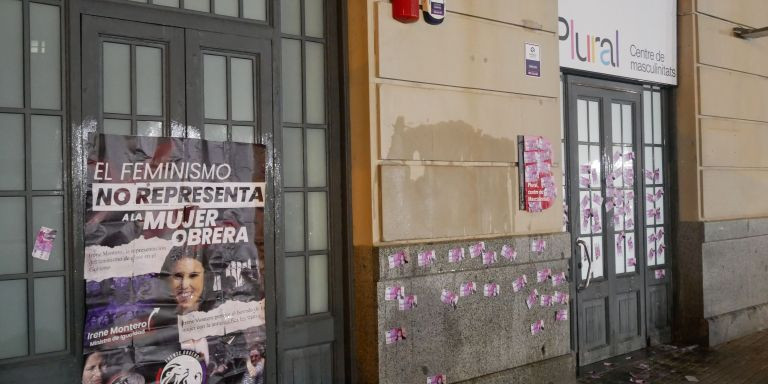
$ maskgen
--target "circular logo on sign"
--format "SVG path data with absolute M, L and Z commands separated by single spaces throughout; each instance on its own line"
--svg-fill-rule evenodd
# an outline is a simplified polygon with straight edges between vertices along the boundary
M 198 354 L 192 351 L 185 350 L 175 353 L 166 359 L 166 364 L 158 374 L 157 380 L 161 384 L 205 384 L 205 368 Z

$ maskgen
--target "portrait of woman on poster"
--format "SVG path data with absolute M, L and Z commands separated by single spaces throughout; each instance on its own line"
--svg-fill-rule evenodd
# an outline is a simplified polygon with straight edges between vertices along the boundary
M 196 311 L 204 311 L 210 309 L 210 302 L 206 299 L 206 295 L 210 289 L 211 274 L 207 273 L 208 263 L 206 253 L 203 249 L 192 247 L 176 247 L 171 249 L 162 268 L 162 272 L 166 277 L 170 294 L 176 305 L 176 314 L 183 315 Z

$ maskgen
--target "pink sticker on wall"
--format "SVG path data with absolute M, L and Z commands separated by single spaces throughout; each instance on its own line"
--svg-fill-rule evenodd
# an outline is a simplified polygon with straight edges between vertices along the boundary
M 388 264 L 390 269 L 398 268 L 405 265 L 408 261 L 407 253 L 403 250 L 402 250 L 388 256 Z
M 415 308 L 418 304 L 418 300 L 416 295 L 408 295 L 404 297 L 402 297 L 398 300 L 399 304 L 399 309 L 400 311 L 404 311 L 409 310 Z
M 562 292 L 556 291 L 554 295 L 554 301 L 559 304 L 568 304 L 569 302 L 569 294 L 565 292 Z
M 633 257 L 631 257 L 627 259 L 627 265 L 633 267 L 635 267 L 637 263 L 635 258 Z
M 545 251 L 547 244 L 545 240 L 541 239 L 536 239 L 531 242 L 531 251 L 537 253 L 542 253 Z
M 404 288 L 398 285 L 394 285 L 392 286 L 387 286 L 385 289 L 385 301 L 392 301 L 397 300 L 404 295 Z
M 484 284 L 484 286 L 483 293 L 485 297 L 495 297 L 499 295 L 500 293 L 500 288 L 499 284 L 495 283 L 486 283 L 488 284 Z
M 460 262 L 464 259 L 465 255 L 465 251 L 464 248 L 455 248 L 449 250 L 448 259 L 449 263 L 455 263 Z
M 530 327 L 531 333 L 533 335 L 537 335 L 543 331 L 544 329 L 544 320 L 539 320 L 534 323 L 532 323 Z
M 543 307 L 549 307 L 554 305 L 554 301 L 553 296 L 545 294 L 544 294 L 540 296 L 540 305 Z
M 537 301 L 539 296 L 538 292 L 535 288 L 533 291 L 529 293 L 529 295 L 526 300 L 526 304 L 528 308 L 528 309 L 532 309 L 534 305 L 535 305 Z
M 475 258 L 481 256 L 483 251 L 485 250 L 485 243 L 483 242 L 479 242 L 477 243 L 469 246 L 470 258 Z
M 522 276 L 517 278 L 513 283 L 513 292 L 517 293 L 518 292 L 525 288 L 527 284 L 527 277 L 528 276 L 524 275 Z
M 457 305 L 459 297 L 456 294 L 449 290 L 443 289 L 441 295 L 441 301 L 445 304 L 449 304 L 455 309 Z
M 427 251 L 422 251 L 418 253 L 418 265 L 421 267 L 425 267 L 431 265 L 436 259 L 435 251 L 434 250 L 431 250 Z
M 512 246 L 504 244 L 506 245 L 503 245 L 501 253 L 502 253 L 502 257 L 510 261 L 516 260 L 517 254 L 517 252 Z
M 406 340 L 406 333 L 404 329 L 400 327 L 396 327 L 386 331 L 385 336 L 386 344 L 391 344 Z
M 460 297 L 464 297 L 469 296 L 477 292 L 477 286 L 475 282 L 469 282 L 465 282 L 461 284 L 459 293 Z
M 495 263 L 498 261 L 497 254 L 495 251 L 485 251 L 482 256 L 482 260 L 483 264 L 487 266 Z
M 550 268 L 544 268 L 546 269 L 538 270 L 537 273 L 537 283 L 542 283 L 544 282 L 551 277 L 552 272 Z
M 666 270 L 664 269 L 658 269 L 654 271 L 655 275 L 655 279 L 660 280 L 664 279 L 666 275 Z
M 429 376 L 427 379 L 427 384 L 446 384 L 448 383 L 445 375 L 443 374 L 438 374 L 434 376 Z
M 568 309 L 560 309 L 556 311 L 555 320 L 557 321 L 568 321 Z
M 565 273 L 566 272 L 561 272 L 552 276 L 552 283 L 553 287 L 556 287 L 565 284 L 567 280 Z

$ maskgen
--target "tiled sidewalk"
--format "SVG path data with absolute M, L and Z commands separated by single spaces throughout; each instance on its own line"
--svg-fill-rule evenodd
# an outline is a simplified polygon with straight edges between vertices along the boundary
M 582 368 L 578 381 L 581 384 L 611 384 L 615 383 L 672 384 L 697 382 L 703 384 L 768 384 L 768 330 L 757 333 L 708 350 L 694 346 L 689 347 L 657 346 Z

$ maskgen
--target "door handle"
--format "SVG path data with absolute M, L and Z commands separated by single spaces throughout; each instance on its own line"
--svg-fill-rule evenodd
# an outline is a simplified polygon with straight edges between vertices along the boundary
M 582 252 L 586 253 L 586 258 L 588 265 L 587 275 L 587 279 L 585 283 L 580 284 L 577 289 L 580 291 L 586 289 L 590 284 L 592 276 L 592 264 L 593 260 L 589 252 L 589 249 L 586 244 L 583 240 L 579 239 L 576 243 L 580 248 L 580 259 L 579 266 L 581 266 L 581 260 L 583 260 Z

